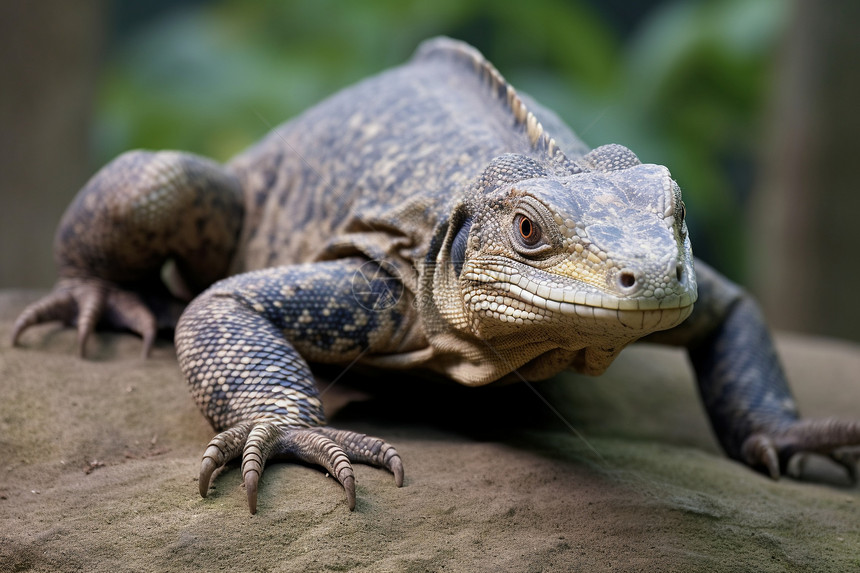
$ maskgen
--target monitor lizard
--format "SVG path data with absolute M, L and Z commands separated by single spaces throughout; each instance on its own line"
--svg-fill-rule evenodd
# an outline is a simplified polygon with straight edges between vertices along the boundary
M 842 448 L 860 444 L 860 421 L 801 419 L 758 305 L 746 292 L 692 256 L 681 192 L 666 166 L 642 164 L 631 150 L 611 143 L 591 150 L 552 112 L 515 90 L 475 48 L 449 38 L 425 41 L 410 62 L 348 88 L 275 129 L 260 142 L 223 165 L 186 152 L 130 150 L 103 167 L 79 192 L 60 222 L 54 246 L 59 278 L 53 291 L 21 312 L 12 332 L 13 345 L 29 326 L 54 319 L 77 325 L 81 355 L 89 335 L 99 323 L 139 332 L 146 356 L 155 338 L 161 306 L 152 303 L 169 294 L 190 301 L 174 328 L 178 360 L 196 402 L 218 433 L 205 449 L 199 477 L 199 493 L 206 498 L 214 470 L 239 457 L 250 511 L 256 512 L 258 480 L 268 459 L 289 458 L 322 466 L 343 485 L 350 510 L 355 506 L 354 462 L 388 468 L 400 487 L 405 476 L 400 455 L 387 441 L 327 425 L 309 363 L 329 363 L 434 372 L 471 387 L 499 381 L 545 379 L 565 369 L 600 375 L 624 347 L 641 338 L 687 347 L 712 426 L 727 455 L 778 478 L 795 452 L 816 452 L 831 456 L 854 476 L 857 461 Z

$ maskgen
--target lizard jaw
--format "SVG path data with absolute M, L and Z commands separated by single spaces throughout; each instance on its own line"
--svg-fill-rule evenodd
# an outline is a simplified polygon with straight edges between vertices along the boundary
M 678 294 L 668 294 L 661 298 L 651 297 L 626 298 L 599 291 L 587 285 L 549 286 L 535 283 L 522 274 L 512 274 L 485 268 L 479 270 L 474 268 L 464 273 L 463 278 L 474 286 L 465 290 L 464 302 L 470 311 L 504 323 L 521 324 L 546 324 L 559 316 L 576 321 L 603 325 L 606 330 L 618 330 L 641 336 L 678 325 L 691 314 L 696 297 L 695 288 L 685 290 Z

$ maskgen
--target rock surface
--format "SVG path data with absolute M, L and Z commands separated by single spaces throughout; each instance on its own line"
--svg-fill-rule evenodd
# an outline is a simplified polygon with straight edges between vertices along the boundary
M 98 333 L 89 344 L 87 361 L 77 358 L 73 330 L 56 325 L 37 326 L 23 336 L 21 349 L 8 347 L 13 317 L 38 293 L 5 291 L 0 300 L 0 571 L 860 571 L 860 490 L 822 460 L 811 459 L 803 466 L 807 481 L 772 481 L 725 458 L 712 437 L 682 351 L 645 346 L 630 348 L 600 379 L 566 375 L 542 384 L 473 389 L 430 383 L 400 373 L 373 380 L 350 371 L 325 394 L 334 425 L 378 435 L 396 444 L 406 467 L 406 485 L 398 490 L 386 471 L 357 465 L 357 507 L 350 514 L 340 485 L 313 467 L 273 462 L 262 477 L 257 515 L 249 515 L 238 469 L 230 466 L 218 476 L 208 499 L 198 497 L 196 477 L 203 448 L 213 432 L 190 398 L 169 342 L 159 342 L 149 361 L 139 359 L 140 340 L 128 334 Z M 777 340 L 802 411 L 809 416 L 860 417 L 860 349 L 856 345 L 785 334 Z

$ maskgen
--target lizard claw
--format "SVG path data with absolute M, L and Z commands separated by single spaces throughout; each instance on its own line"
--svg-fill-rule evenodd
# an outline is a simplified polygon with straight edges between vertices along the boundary
M 143 356 L 147 357 L 154 342 L 157 328 L 156 321 L 152 313 L 136 294 L 119 289 L 109 283 L 92 279 L 77 279 L 67 278 L 59 281 L 51 293 L 27 307 L 19 316 L 12 329 L 11 341 L 13 346 L 17 344 L 23 331 L 36 324 L 59 320 L 67 324 L 77 324 L 79 354 L 83 357 L 85 353 L 86 343 L 99 321 L 103 320 L 113 326 L 132 330 L 143 338 Z
M 845 447 L 860 446 L 860 422 L 831 419 L 822 420 L 799 420 L 780 430 L 769 432 L 754 433 L 745 440 L 741 452 L 744 461 L 752 467 L 764 467 L 772 478 L 777 479 L 784 473 L 792 456 L 805 453 L 816 453 L 825 455 L 838 464 L 845 468 L 852 482 L 857 482 L 857 467 L 858 453 L 843 451 Z
M 201 496 L 206 498 L 213 472 L 231 459 L 241 456 L 243 477 L 250 513 L 256 513 L 259 480 L 267 460 L 277 456 L 321 466 L 341 484 L 345 492 L 349 509 L 354 510 L 356 500 L 355 487 L 355 478 L 351 462 L 368 464 L 389 469 L 394 474 L 396 486 L 402 486 L 404 475 L 402 461 L 394 448 L 382 440 L 354 432 L 334 429 L 328 427 L 310 428 L 300 428 L 285 425 L 277 421 L 261 420 L 241 423 L 217 435 L 208 445 L 201 466 L 199 485 Z
M 764 468 L 773 480 L 778 480 L 781 474 L 778 455 L 772 439 L 764 434 L 752 434 L 744 443 L 742 447 L 742 454 L 744 462 L 753 467 Z

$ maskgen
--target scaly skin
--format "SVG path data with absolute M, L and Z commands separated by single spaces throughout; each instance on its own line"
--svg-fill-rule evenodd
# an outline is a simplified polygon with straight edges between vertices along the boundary
M 256 512 L 258 482 L 267 460 L 281 457 L 321 465 L 344 486 L 350 510 L 355 506 L 354 462 L 386 467 L 402 486 L 404 468 L 395 449 L 382 440 L 327 426 L 308 362 L 431 370 L 470 386 L 517 378 L 537 381 L 568 368 L 599 375 L 625 346 L 643 337 L 688 347 L 711 422 L 728 455 L 778 477 L 793 454 L 808 451 L 825 453 L 852 469 L 855 462 L 840 455 L 841 447 L 860 444 L 860 424 L 853 422 L 801 420 L 759 311 L 748 295 L 699 261 L 694 265 L 680 191 L 665 166 L 643 165 L 629 149 L 613 144 L 590 150 L 551 112 L 519 95 L 479 53 L 464 44 L 441 38 L 423 45 L 411 62 L 345 90 L 284 125 L 223 167 L 203 158 L 175 152 L 124 154 L 99 172 L 80 193 L 61 221 L 55 248 L 61 277 L 53 293 L 24 311 L 13 329 L 13 342 L 32 324 L 56 319 L 78 323 L 81 350 L 99 320 L 140 332 L 148 350 L 157 325 L 152 303 L 172 295 L 187 299 L 210 286 L 189 304 L 176 327 L 177 355 L 196 402 L 218 432 L 205 450 L 200 473 L 200 494 L 206 496 L 214 470 L 240 457 L 250 510 Z M 167 288 L 159 282 L 162 266 L 173 261 Z
M 361 290 L 351 288 L 354 277 L 365 261 L 354 258 L 314 264 L 262 269 L 219 282 L 190 304 L 177 326 L 176 345 L 181 369 L 191 383 L 193 396 L 216 429 L 225 429 L 209 443 L 201 471 L 200 492 L 205 497 L 213 470 L 242 453 L 242 471 L 251 511 L 255 513 L 257 484 L 267 458 L 283 456 L 321 465 L 345 487 L 350 508 L 355 506 L 354 476 L 349 460 L 390 468 L 399 487 L 403 480 L 402 464 L 395 449 L 381 440 L 325 427 L 325 419 L 306 357 L 321 361 L 354 360 L 366 352 L 382 353 L 396 350 L 402 337 L 404 316 L 409 310 L 409 299 L 399 292 L 389 293 L 385 273 L 380 273 Z M 391 295 L 398 303 L 381 309 L 379 303 Z

